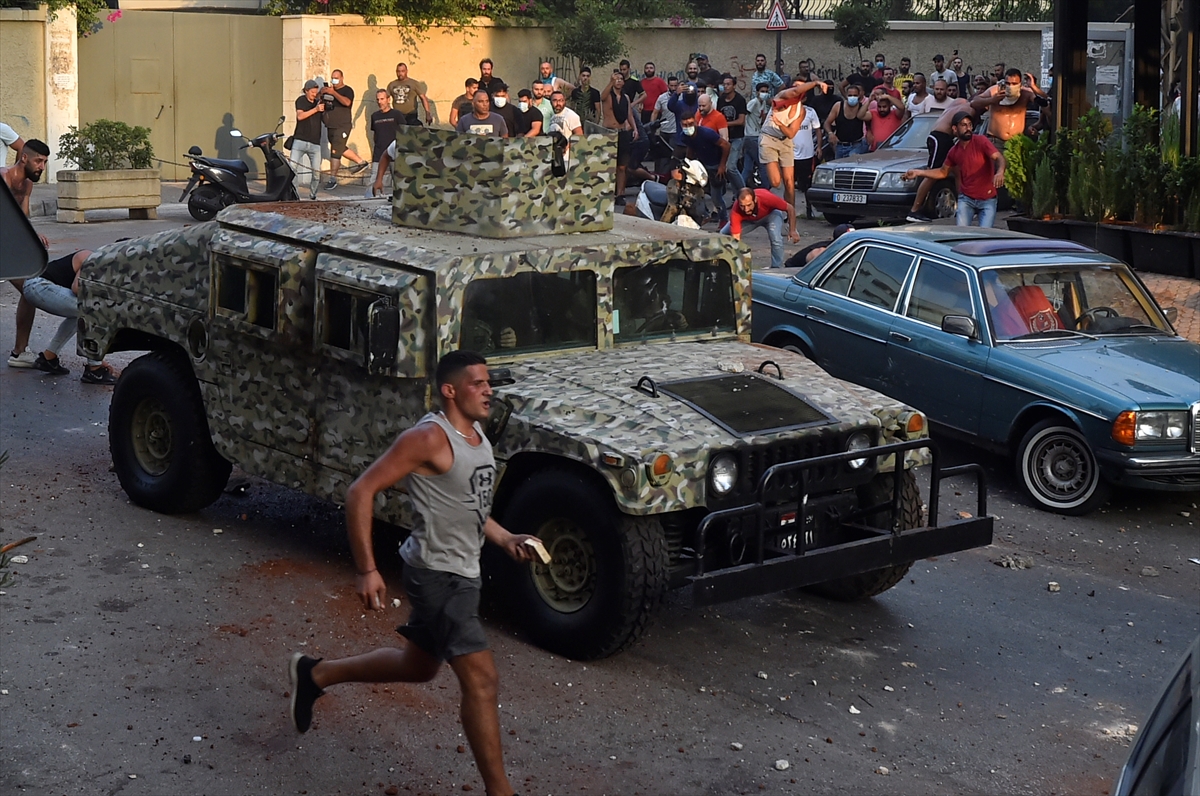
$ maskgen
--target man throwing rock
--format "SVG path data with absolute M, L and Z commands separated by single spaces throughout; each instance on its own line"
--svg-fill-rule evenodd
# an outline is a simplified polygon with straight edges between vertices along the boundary
M 496 468 L 491 447 L 480 425 L 488 416 L 492 392 L 485 359 L 472 351 L 454 351 L 443 357 L 437 367 L 436 382 L 444 410 L 429 414 L 404 434 L 349 487 L 346 497 L 348 535 L 357 571 L 356 591 L 368 610 L 381 610 L 386 604 L 386 587 L 373 559 L 372 518 L 375 495 L 404 479 L 416 516 L 412 533 L 401 547 L 405 587 L 412 609 L 408 623 L 397 629 L 409 643 L 338 660 L 320 660 L 296 652 L 290 664 L 293 721 L 300 733 L 309 730 L 314 702 L 332 685 L 349 682 L 428 682 L 447 660 L 461 684 L 461 721 L 489 796 L 513 795 L 503 764 L 497 700 L 498 675 L 478 615 L 480 595 L 480 555 L 485 539 L 503 548 L 517 562 L 532 559 L 531 536 L 511 534 L 490 517 Z
M 906 172 L 903 179 L 929 178 L 937 181 L 955 174 L 959 187 L 956 226 L 970 226 L 977 217 L 979 227 L 989 228 L 993 226 L 997 203 L 997 189 L 1004 184 L 1005 159 L 987 137 L 973 133 L 973 118 L 970 112 L 960 111 L 953 118 L 952 131 L 957 141 L 947 155 L 941 169 L 913 169 Z

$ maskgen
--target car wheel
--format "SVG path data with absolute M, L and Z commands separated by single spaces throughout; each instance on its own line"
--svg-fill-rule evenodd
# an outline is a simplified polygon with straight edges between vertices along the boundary
M 1097 461 L 1086 440 L 1080 432 L 1055 420 L 1046 420 L 1037 424 L 1026 433 L 1018 449 L 1017 462 L 1017 474 L 1022 486 L 1039 508 L 1067 515 L 1083 515 L 1095 510 L 1107 500 L 1108 489 L 1101 476 Z
M 856 216 L 848 215 L 825 213 L 824 216 L 825 220 L 830 224 L 836 226 L 836 225 L 852 223 L 857 218 Z
M 854 601 L 878 595 L 900 583 L 911 567 L 913 562 L 907 562 L 829 581 L 809 587 L 811 592 L 839 601 Z M 900 478 L 900 526 L 902 530 L 920 527 L 922 523 L 922 502 L 916 479 L 911 470 L 906 470 Z M 858 491 L 860 505 L 872 506 L 890 500 L 893 492 L 894 475 L 890 473 L 881 473 Z M 866 519 L 867 524 L 879 528 L 888 528 L 891 511 L 885 511 Z
M 504 524 L 511 532 L 532 534 L 541 539 L 552 558 L 551 564 L 511 565 L 499 580 L 510 587 L 516 615 L 531 640 L 545 649 L 575 659 L 586 660 L 607 657 L 633 643 L 646 631 L 652 615 L 667 590 L 669 558 L 662 525 L 656 518 L 627 516 L 618 511 L 611 497 L 574 472 L 548 471 L 536 474 L 520 486 L 504 512 Z
M 955 217 L 957 212 L 957 194 L 953 181 L 946 180 L 936 183 L 927 199 L 927 215 L 931 218 L 935 219 Z
M 110 450 L 116 473 L 123 489 L 137 505 L 165 514 L 191 513 L 209 505 L 219 497 L 229 477 L 232 465 L 217 453 L 212 443 L 202 399 L 195 376 L 184 357 L 161 352 L 153 352 L 137 359 L 124 370 L 115 387 L 109 414 Z

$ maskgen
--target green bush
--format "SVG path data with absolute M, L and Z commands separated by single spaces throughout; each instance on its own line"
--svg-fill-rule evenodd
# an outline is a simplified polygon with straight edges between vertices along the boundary
M 1035 168 L 1032 189 L 1031 209 L 1033 218 L 1043 218 L 1054 213 L 1058 205 L 1055 181 L 1055 171 L 1050 158 L 1043 158 Z
M 150 129 L 145 127 L 132 127 L 124 123 L 101 119 L 88 124 L 82 128 L 70 127 L 68 132 L 59 138 L 58 155 L 65 160 L 76 164 L 80 170 L 89 171 L 132 168 L 136 169 L 151 168 L 153 160 L 153 150 L 149 139 Z
M 1036 141 L 1024 135 L 1015 135 L 1007 141 L 1003 153 L 1006 163 L 1004 184 L 1011 197 L 1022 204 L 1025 208 L 1029 208 L 1032 189 L 1032 177 L 1035 167 Z

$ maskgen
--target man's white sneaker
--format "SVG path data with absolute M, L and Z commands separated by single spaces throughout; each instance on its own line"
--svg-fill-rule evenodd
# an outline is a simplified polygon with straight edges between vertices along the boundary
M 34 368 L 37 360 L 37 355 L 26 349 L 20 353 L 11 353 L 7 363 L 9 367 L 30 369 Z

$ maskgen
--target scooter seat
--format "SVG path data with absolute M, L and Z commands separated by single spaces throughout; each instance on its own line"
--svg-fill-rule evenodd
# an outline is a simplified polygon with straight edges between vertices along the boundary
M 240 173 L 248 173 L 249 169 L 249 165 L 240 159 L 225 160 L 212 158 L 203 158 L 204 162 L 216 167 L 221 168 Z

